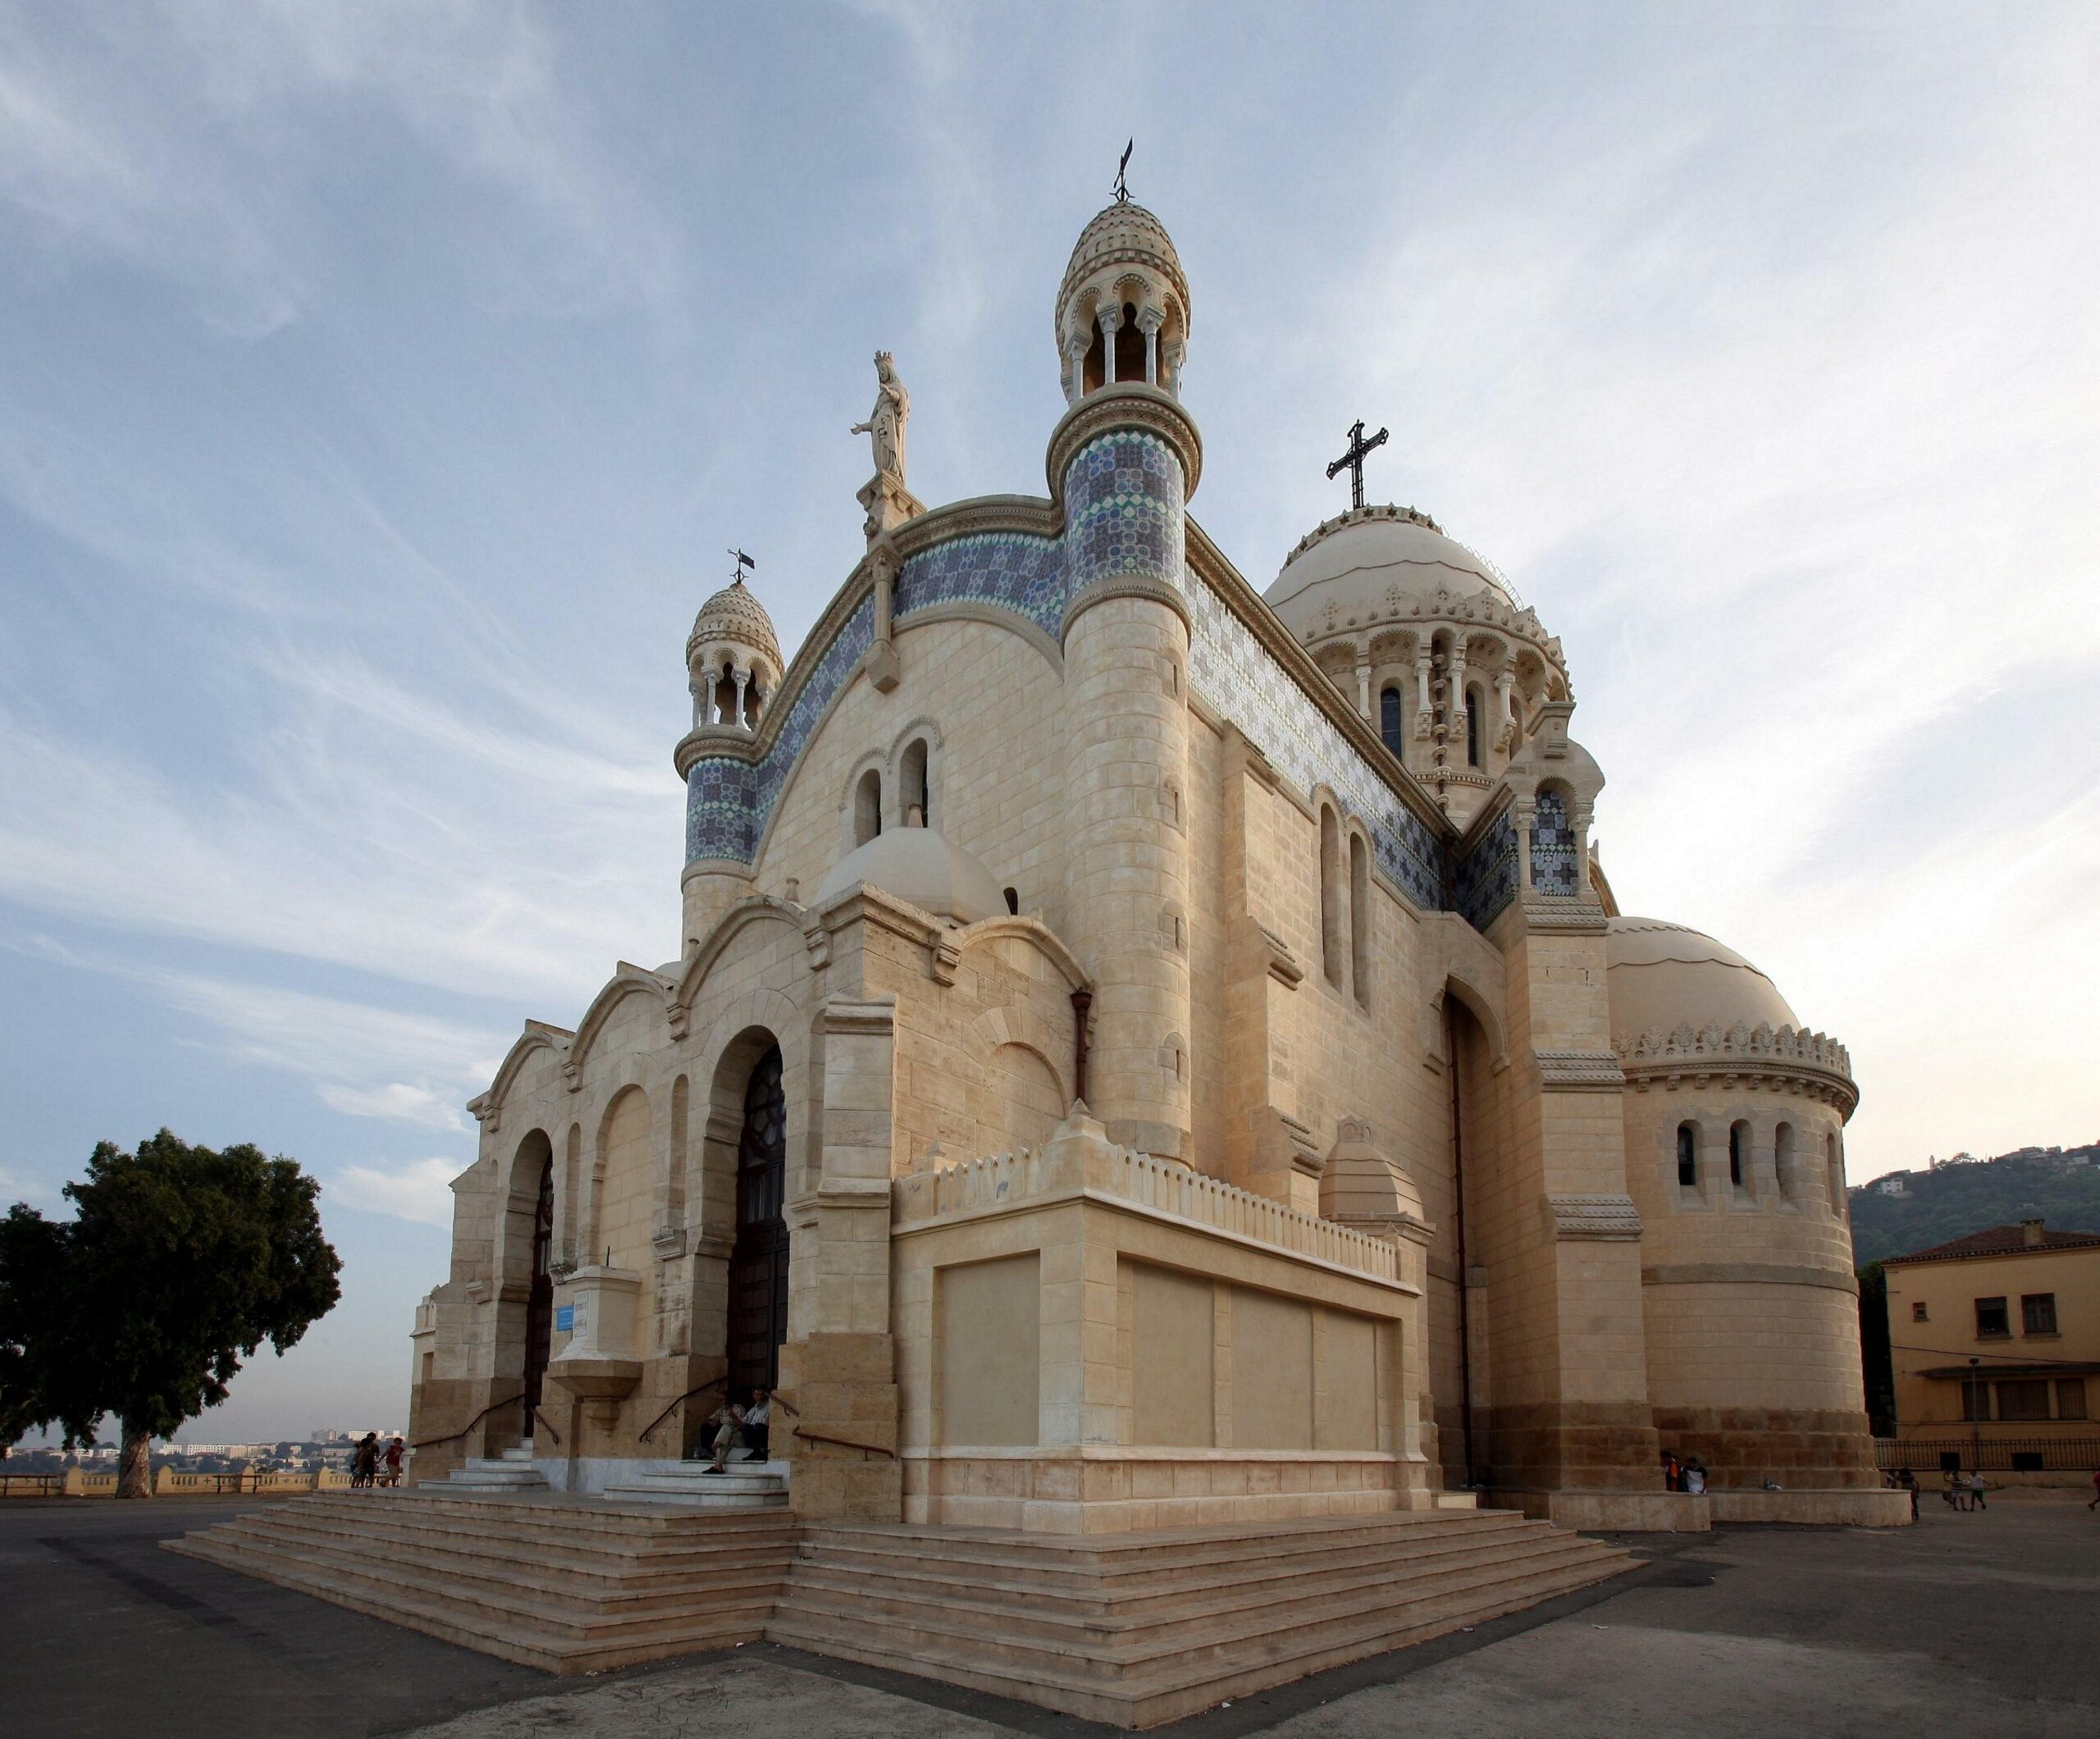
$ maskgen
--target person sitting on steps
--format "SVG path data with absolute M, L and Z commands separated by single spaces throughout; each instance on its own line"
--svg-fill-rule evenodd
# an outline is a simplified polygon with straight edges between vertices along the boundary
M 712 1463 L 704 1472 L 708 1474 L 719 1475 L 725 1473 L 728 1457 L 736 1441 L 745 1417 L 744 1409 L 725 1396 L 724 1402 L 707 1418 L 706 1426 L 714 1428 Z
M 751 1403 L 744 1411 L 742 1424 L 743 1441 L 755 1459 L 763 1461 L 768 1458 L 771 1400 L 769 1390 L 763 1386 L 753 1389 Z

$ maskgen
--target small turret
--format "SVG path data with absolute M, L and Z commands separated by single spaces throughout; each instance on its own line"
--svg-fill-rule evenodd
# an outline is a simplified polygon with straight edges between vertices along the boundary
M 777 635 L 768 614 L 743 581 L 742 568 L 749 558 L 740 558 L 738 570 L 730 586 L 717 592 L 703 605 L 687 641 L 686 655 L 694 707 L 693 728 L 717 724 L 755 731 L 783 675 L 783 661 Z

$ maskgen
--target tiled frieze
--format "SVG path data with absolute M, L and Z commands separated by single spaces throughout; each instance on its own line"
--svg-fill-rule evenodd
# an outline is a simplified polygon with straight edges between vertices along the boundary
M 1024 533 L 1000 532 L 958 537 L 912 555 L 904 564 L 897 581 L 894 613 L 899 619 L 938 605 L 961 602 L 979 603 L 1016 612 L 1055 638 L 1060 631 L 1067 594 L 1059 541 Z
M 1561 792 L 1549 787 L 1538 792 L 1531 832 L 1530 856 L 1532 887 L 1541 896 L 1573 898 L 1579 892 L 1575 832 L 1569 816 L 1567 798 Z
M 1245 733 L 1280 770 L 1305 792 L 1323 784 L 1332 789 L 1367 828 L 1381 869 L 1420 908 L 1438 910 L 1443 906 L 1443 846 L 1436 833 L 1394 795 L 1390 788 L 1200 577 L 1190 575 L 1189 590 L 1192 624 L 1189 679 L 1192 690 Z
M 1454 879 L 1454 903 L 1458 911 L 1474 927 L 1483 931 L 1516 895 L 1518 874 L 1518 841 L 1509 809 L 1505 806 L 1456 865 Z
M 1065 481 L 1067 526 L 1065 537 L 1069 591 L 1073 596 L 1095 582 L 1141 573 L 1180 587 L 1184 583 L 1185 528 L 1181 464 L 1171 447 L 1154 436 L 1120 430 L 1089 442 L 1069 466 Z

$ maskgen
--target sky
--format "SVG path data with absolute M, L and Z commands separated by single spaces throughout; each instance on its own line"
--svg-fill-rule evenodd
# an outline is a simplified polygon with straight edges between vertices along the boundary
M 97 1140 L 253 1141 L 322 1178 L 325 1226 L 345 1258 L 344 1303 L 284 1359 L 265 1352 L 187 1436 L 231 1440 L 405 1422 L 412 1308 L 445 1273 L 450 1181 L 475 1152 L 464 1109 L 528 1016 L 571 1025 L 615 962 L 678 953 L 684 632 L 738 545 L 790 649 L 857 560 L 874 350 L 890 348 L 912 393 L 911 487 L 926 501 L 1043 490 L 1043 445 L 1062 408 L 1051 308 L 1066 255 L 1134 135 L 1130 187 L 1174 234 L 1194 303 L 1184 393 L 1207 448 L 1194 515 L 1258 587 L 1345 495 L 1323 472 L 1357 417 L 1393 431 L 1366 480 L 1493 559 L 1564 642 L 1579 703 L 1572 728 L 1608 773 L 1594 834 L 1623 909 L 1713 931 L 1772 974 L 1805 1020 L 1848 1044 L 1864 1096 L 1847 1139 L 1853 1180 L 1953 1152 L 2093 1140 L 2100 761 L 2100 16 L 2088 4 L 1673 6 L 811 5 L 0 3 L 0 1194 L 56 1212 Z

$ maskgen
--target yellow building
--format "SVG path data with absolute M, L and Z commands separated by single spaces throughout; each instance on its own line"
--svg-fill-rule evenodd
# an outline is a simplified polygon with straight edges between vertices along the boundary
M 1952 1454 L 1965 1446 L 1983 1449 L 1983 1464 L 1994 1468 L 2042 1470 L 2051 1442 L 2093 1437 L 2093 1408 L 2100 1403 L 2100 1234 L 2049 1231 L 2039 1218 L 1981 1231 L 1885 1262 L 1898 1437 L 1906 1442 L 1933 1443 Z

